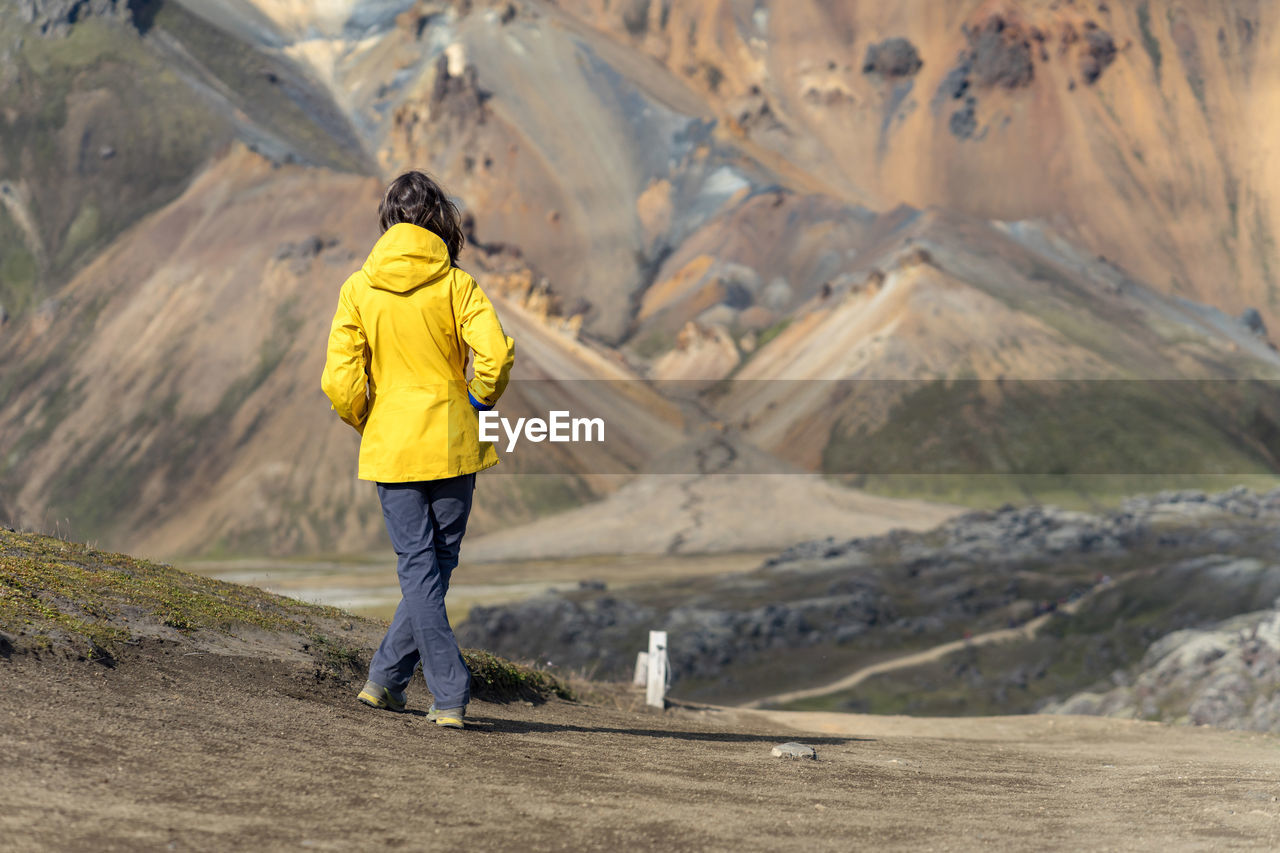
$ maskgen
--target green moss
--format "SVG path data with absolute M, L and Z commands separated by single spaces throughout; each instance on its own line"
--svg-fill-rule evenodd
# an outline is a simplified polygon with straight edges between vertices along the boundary
M 870 431 L 838 421 L 823 454 L 823 472 L 835 475 L 1011 477 L 1050 478 L 1273 475 L 1278 473 L 1280 398 L 1265 384 L 1242 382 L 1152 382 L 1119 380 L 1098 382 L 1013 382 L 943 381 L 910 385 L 892 409 L 885 425 Z
M 95 539 L 109 534 L 114 524 L 135 502 L 150 471 L 146 458 L 131 459 L 114 446 L 112 440 L 103 438 L 92 446 L 50 485 L 50 511 L 56 518 L 65 518 L 70 528 L 77 536 Z
M 1214 494 L 1242 485 L 1252 490 L 1265 493 L 1280 486 L 1280 475 L 1265 474 L 1247 475 L 960 475 L 892 475 L 836 476 L 828 478 L 844 486 L 887 497 L 922 499 L 975 509 L 991 509 L 1006 505 L 1048 504 L 1072 510 L 1093 511 L 1118 508 L 1125 499 L 1137 494 L 1150 494 L 1163 491 L 1198 490 Z
M 673 349 L 675 345 L 675 337 L 668 331 L 661 329 L 655 329 L 641 340 L 635 343 L 632 348 L 636 355 L 644 359 L 653 359 Z
M 111 660 L 138 639 L 137 630 L 163 626 L 184 633 L 208 632 L 236 637 L 247 628 L 281 633 L 312 656 L 322 672 L 343 679 L 362 678 L 367 667 L 367 650 L 358 645 L 355 638 L 379 634 L 385 626 L 332 608 L 300 602 L 251 587 L 221 582 L 148 561 L 105 552 L 52 537 L 0 529 L 0 629 L 19 651 L 69 650 L 87 659 Z M 474 697 L 491 701 L 540 700 L 554 696 L 572 700 L 572 692 L 563 682 L 543 670 L 515 663 L 483 651 L 465 650 L 463 656 L 472 672 Z M 343 633 L 357 627 L 366 629 L 345 639 Z
M 192 426 L 201 431 L 206 421 L 212 420 L 224 423 L 231 415 L 235 413 L 254 392 L 260 388 L 263 384 L 280 365 L 292 341 L 290 331 L 284 330 L 278 334 L 270 334 L 260 343 L 257 362 L 249 372 L 231 383 L 210 415 Z
M 0 302 L 13 317 L 23 313 L 34 304 L 39 271 L 36 261 L 29 251 L 22 245 L 9 244 L 0 248 L 4 255 L 0 259 Z
M 141 611 L 152 614 L 163 624 L 183 630 L 207 629 L 225 632 L 240 624 L 278 630 L 289 625 L 302 606 L 259 590 L 214 581 L 157 564 L 108 553 L 50 537 L 0 530 L 0 629 L 30 638 L 68 642 L 85 650 L 88 655 L 116 653 L 130 637 L 128 613 Z
M 155 26 L 175 36 L 198 62 L 234 93 L 235 105 L 258 124 L 273 131 L 286 140 L 307 160 L 343 171 L 366 173 L 371 169 L 357 139 L 336 105 L 327 102 L 328 95 L 320 86 L 309 81 L 292 63 L 267 54 L 215 27 L 177 3 L 164 3 L 155 19 Z
M 1267 286 L 1270 303 L 1275 304 L 1277 282 L 1275 278 L 1272 262 L 1276 255 L 1277 245 L 1272 230 L 1268 227 L 1262 207 L 1258 206 L 1255 210 L 1253 229 L 1253 246 Z
M 11 449 L 20 458 L 36 450 L 48 440 L 54 430 L 70 414 L 79 398 L 81 388 L 79 384 L 73 385 L 70 381 L 67 373 L 62 373 L 47 386 L 47 390 L 40 400 L 39 420 L 22 434 Z
M 120 56 L 123 44 L 129 41 L 140 44 L 135 34 L 116 23 L 96 18 L 88 18 L 70 29 L 63 38 L 24 38 L 23 57 L 37 74 L 44 75 L 71 73 L 95 67 L 105 59 Z
M 149 484 L 167 490 L 184 488 L 218 442 L 228 423 L 280 365 L 296 337 L 299 321 L 288 302 L 279 307 L 272 331 L 261 341 L 256 361 L 244 375 L 230 383 L 213 409 L 202 415 L 177 419 L 178 392 L 156 395 L 131 414 L 126 430 L 104 434 L 82 449 L 50 482 L 47 507 L 54 517 L 68 519 L 76 536 L 93 539 L 108 536 L 137 505 L 139 496 Z M 23 436 L 20 448 L 24 453 L 38 449 L 74 404 L 67 395 L 75 392 L 64 385 L 46 397 L 40 422 Z M 266 552 L 272 543 L 264 529 L 242 535 L 234 544 L 234 551 Z M 164 375 L 153 378 L 156 388 L 165 388 Z M 89 322 L 90 308 L 78 321 Z
M 65 38 L 40 39 L 11 21 L 0 25 L 0 37 L 21 45 L 10 59 L 19 73 L 5 95 L 12 117 L 0 139 L 0 149 L 10 171 L 0 177 L 23 181 L 32 193 L 30 208 L 52 264 L 45 273 L 54 284 L 64 280 L 89 256 L 139 217 L 174 198 L 201 162 L 229 137 L 229 124 L 214 117 L 208 105 L 181 80 L 162 77 L 163 61 L 133 30 L 116 22 L 92 19 L 76 24 Z M 74 140 L 67 137 L 66 125 L 74 108 L 85 125 Z M 103 160 L 98 150 L 106 145 L 114 149 L 114 156 Z
M 12 217 L 6 204 L 0 204 L 0 302 L 12 316 L 16 317 L 24 313 L 38 302 L 40 275 L 39 261 L 29 248 L 24 234 Z
M 1208 110 L 1206 98 L 1205 82 L 1201 68 L 1201 60 L 1193 29 L 1188 26 L 1186 30 L 1186 40 L 1180 40 L 1176 29 L 1178 17 L 1186 15 L 1186 11 L 1182 7 L 1171 6 L 1166 10 L 1166 15 L 1184 73 L 1184 77 L 1197 100 L 1203 114 L 1208 118 Z
M 79 252 L 95 243 L 100 229 L 100 210 L 93 202 L 89 201 L 82 205 L 68 228 L 64 238 L 60 255 L 60 259 L 64 264 L 66 258 L 73 257 Z
M 309 642 L 303 645 L 304 650 L 309 651 L 325 669 L 333 673 L 351 675 L 363 675 L 368 670 L 368 662 L 364 657 L 362 651 L 339 638 L 319 632 L 314 632 L 309 635 Z
M 557 678 L 546 671 L 514 663 L 485 651 L 468 649 L 463 651 L 463 657 L 472 675 L 472 693 L 475 698 L 491 701 L 506 701 L 516 698 L 532 700 L 554 696 L 568 700 L 576 698 L 570 688 Z
M 76 24 L 64 38 L 40 38 L 13 15 L 0 16 L 0 42 L 15 46 L 6 59 L 15 72 L 4 94 L 8 115 L 0 142 L 1 179 L 23 182 L 32 194 L 29 205 L 49 263 L 35 288 L 60 285 L 130 224 L 176 197 L 201 165 L 233 139 L 246 117 L 304 160 L 349 171 L 372 171 L 359 141 L 340 109 L 292 61 L 260 51 L 220 30 L 173 2 L 160 7 L 152 36 L 145 39 L 120 21 L 92 18 Z M 0 268 L 0 298 L 16 302 L 14 280 L 29 290 L 30 263 L 19 257 Z M 21 235 L 11 238 L 0 223 L 0 258 L 7 262 L 11 249 L 22 245 Z M 77 129 L 73 138 L 67 131 L 72 115 Z M 229 103 L 222 102 L 213 92 L 225 93 Z
M 757 340 L 757 348 L 763 347 L 787 329 L 795 319 L 789 316 L 778 321 L 761 331 Z
M 1151 61 L 1157 83 L 1161 80 L 1162 53 L 1160 43 L 1158 39 L 1151 30 L 1151 23 L 1149 3 L 1145 1 L 1138 6 L 1137 17 L 1143 46 Z
M 580 506 L 594 497 L 589 487 L 578 477 L 569 475 L 523 473 L 510 476 L 520 504 L 531 510 L 535 518 L 550 515 Z

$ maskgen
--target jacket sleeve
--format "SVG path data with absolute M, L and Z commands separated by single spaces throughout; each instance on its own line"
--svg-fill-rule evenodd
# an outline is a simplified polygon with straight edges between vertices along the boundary
M 322 379 L 322 388 L 341 419 L 362 433 L 369 408 L 366 389 L 368 379 L 367 368 L 369 355 L 366 336 L 357 311 L 352 301 L 350 287 L 345 284 L 341 291 L 338 305 L 332 324 L 328 342 L 326 363 Z
M 456 322 L 461 339 L 474 351 L 474 377 L 467 388 L 472 402 L 477 409 L 492 409 L 508 384 L 510 371 L 514 362 L 514 341 L 505 335 L 492 304 L 470 275 L 456 276 L 453 297 Z

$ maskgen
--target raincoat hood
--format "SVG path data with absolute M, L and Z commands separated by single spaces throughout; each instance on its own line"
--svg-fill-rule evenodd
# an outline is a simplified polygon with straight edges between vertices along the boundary
M 443 240 L 433 232 L 411 223 L 399 223 L 388 229 L 378 240 L 362 268 L 372 286 L 379 289 L 399 293 L 405 293 L 439 277 L 450 269 L 451 263 L 447 248 Z

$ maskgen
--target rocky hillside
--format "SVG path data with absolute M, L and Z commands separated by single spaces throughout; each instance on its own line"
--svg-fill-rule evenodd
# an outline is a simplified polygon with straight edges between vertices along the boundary
M 1111 679 L 1137 665 L 1152 642 L 1175 630 L 1200 628 L 1271 605 L 1280 591 L 1280 566 L 1274 562 L 1275 524 L 1280 515 L 1280 492 L 1261 495 L 1241 489 L 1218 494 L 1174 493 L 1132 499 L 1119 511 L 1096 515 L 1038 506 L 967 514 L 926 532 L 805 543 L 784 551 L 753 572 L 613 591 L 587 589 L 500 607 L 474 608 L 459 632 L 465 639 L 509 654 L 518 649 L 541 660 L 607 677 L 626 677 L 651 628 L 668 630 L 676 696 L 725 703 L 741 702 L 832 682 L 863 667 L 1001 629 L 1023 627 L 1044 616 L 1032 634 L 996 643 L 966 645 L 922 664 L 870 677 L 856 687 L 815 696 L 795 706 L 806 709 L 956 715 L 1030 712 Z M 1116 697 L 1072 700 L 1067 707 L 1114 707 L 1124 706 Z
M 1080 248 L 1113 260 L 1162 291 L 1196 298 L 1235 313 L 1255 304 L 1274 320 L 1276 191 L 1280 180 L 1263 130 L 1277 95 L 1267 81 L 1276 71 L 1277 8 L 1264 2 L 1059 2 L 1055 0 L 912 0 L 895 4 L 751 2 L 724 0 L 695 4 L 569 0 L 556 4 L 597 30 L 655 60 L 699 94 L 731 133 L 765 154 L 797 166 L 829 192 L 881 211 L 902 202 L 918 207 L 941 206 L 987 220 L 1045 219 Z
M 11 317 L 34 311 L 43 317 L 55 309 L 49 298 L 132 223 L 178 196 L 201 168 L 237 138 L 279 161 L 299 162 L 349 171 L 369 171 L 369 158 L 349 122 L 324 88 L 287 57 L 258 52 L 223 31 L 209 27 L 180 3 L 107 1 L 23 0 L 0 9 L 0 103 L 4 104 L 0 138 L 0 304 Z
M 1111 5 L 961 0 L 875 9 L 863 4 L 508 2 L 344 1 L 320 6 L 262 0 L 67 3 L 28 0 L 0 11 L 0 99 L 0 505 L 0 515 L 32 528 L 66 523 L 79 535 L 154 553 L 358 550 L 382 541 L 371 493 L 350 480 L 354 436 L 330 418 L 315 387 L 333 294 L 375 237 L 372 214 L 383 180 L 409 165 L 430 167 L 465 201 L 471 245 L 462 261 L 492 291 L 521 350 L 508 412 L 531 415 L 562 406 L 605 418 L 616 436 L 609 447 L 511 457 L 483 502 L 476 529 L 509 526 L 610 495 L 636 473 L 695 475 L 709 432 L 763 461 L 755 469 L 826 473 L 867 489 L 980 502 L 1065 491 L 1109 498 L 1137 487 L 1130 475 L 1275 475 L 1280 362 L 1265 333 L 1276 321 L 1269 268 L 1273 174 L 1255 118 L 1266 111 L 1271 12 L 1260 4 Z M 810 517 L 833 519 L 828 532 L 863 528 L 835 493 L 814 489 Z M 765 480 L 745 480 L 716 500 L 767 499 Z M 1106 379 L 1138 384 L 1048 385 L 1005 381 Z
M 139 223 L 63 290 L 47 322 L 20 325 L 8 343 L 21 359 L 0 381 L 10 418 L 0 429 L 7 451 L 0 468 L 17 520 L 38 528 L 60 518 L 79 535 L 137 541 L 151 554 L 187 551 L 358 550 L 384 535 L 374 493 L 354 480 L 356 434 L 334 417 L 317 384 L 337 287 L 362 260 L 374 235 L 371 218 L 380 188 L 374 179 L 333 173 L 319 183 L 305 166 L 274 166 L 258 154 L 238 147 L 196 178 L 180 198 Z M 596 380 L 596 404 L 616 426 L 612 443 L 614 471 L 656 454 L 679 438 L 680 413 L 650 391 L 616 380 L 632 376 L 620 364 L 536 318 L 516 290 L 502 305 L 503 321 L 522 344 L 521 376 L 533 381 L 551 371 L 560 380 Z M 483 513 L 522 520 L 594 494 L 580 475 L 602 469 L 590 458 L 551 453 L 543 462 L 557 478 L 509 477 L 490 490 Z M 472 249 L 471 258 L 491 271 L 489 282 L 528 281 L 528 271 Z M 539 406 L 572 408 L 575 381 L 540 383 Z M 513 413 L 533 406 L 520 399 L 529 386 L 517 383 L 506 406 Z
M 1112 673 L 1114 687 L 1103 692 L 1084 692 L 1045 708 L 1047 712 L 1100 715 L 1261 731 L 1280 731 L 1280 611 L 1273 609 L 1234 617 L 1212 626 L 1174 632 L 1153 643 L 1137 665 Z M 1228 567 L 1228 571 L 1250 572 L 1254 568 L 1247 564 Z

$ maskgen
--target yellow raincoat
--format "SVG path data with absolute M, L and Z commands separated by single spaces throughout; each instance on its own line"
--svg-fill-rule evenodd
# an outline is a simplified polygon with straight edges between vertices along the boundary
M 330 334 L 322 387 L 340 417 L 362 434 L 358 478 L 382 482 L 406 482 L 440 479 L 474 472 L 497 464 L 498 457 L 491 443 L 479 441 L 477 412 L 468 395 L 487 408 L 492 407 L 506 387 L 514 358 L 514 342 L 504 333 L 493 306 L 470 275 L 452 266 L 445 244 L 436 234 L 411 223 L 392 225 L 377 242 L 364 266 L 343 284 Z M 469 348 L 474 354 L 474 376 L 468 386 L 464 372 Z

